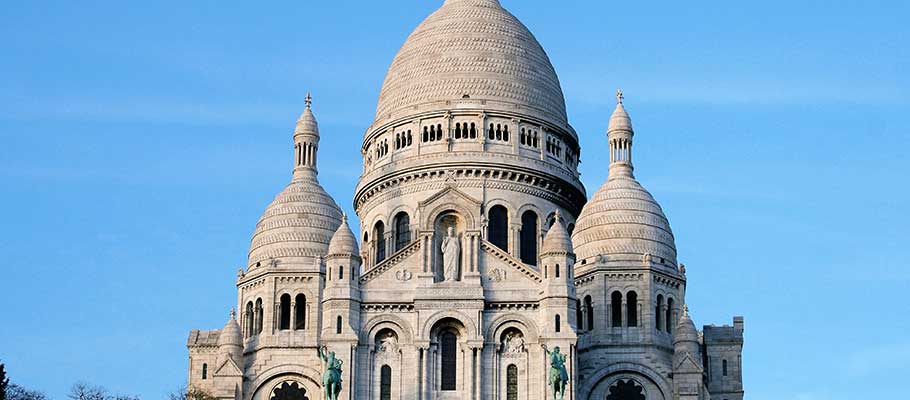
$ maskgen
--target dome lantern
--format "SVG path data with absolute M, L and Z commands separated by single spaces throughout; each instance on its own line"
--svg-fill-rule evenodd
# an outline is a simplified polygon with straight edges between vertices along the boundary
M 617 101 L 617 105 L 610 119 L 608 131 L 608 139 L 610 147 L 610 166 L 609 170 L 611 179 L 620 176 L 633 176 L 632 151 L 633 138 L 634 134 L 631 119 L 625 109 L 623 103 L 624 97 L 622 89 L 618 89 L 616 95 Z

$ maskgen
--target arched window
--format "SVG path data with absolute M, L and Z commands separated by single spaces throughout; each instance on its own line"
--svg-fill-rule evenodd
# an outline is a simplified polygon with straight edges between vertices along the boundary
M 489 127 L 488 135 L 490 140 L 496 139 L 495 138 L 495 124 L 491 123 Z
M 586 327 L 588 331 L 593 331 L 594 325 L 594 313 L 593 302 L 592 297 L 589 295 L 585 297 L 584 301 L 586 317 Z
M 470 125 L 469 136 L 471 139 L 475 139 L 477 136 L 475 125 L 473 122 Z
M 447 391 L 452 391 L 456 390 L 457 365 L 457 338 L 454 333 L 447 331 L 442 334 L 440 338 L 441 352 L 441 364 L 442 368 L 441 385 L 440 390 Z
M 443 133 L 442 126 L 443 125 L 439 124 L 437 126 L 437 140 L 442 140 L 442 135 Z
M 344 280 L 344 268 L 343 266 L 339 266 L 338 269 L 338 279 L 340 280 Z
M 206 380 L 208 375 L 208 365 L 207 363 L 203 363 L 202 368 L 202 375 L 201 379 Z
M 622 327 L 622 294 L 618 291 L 614 291 L 611 296 L 611 322 L 613 327 Z
M 561 332 L 561 316 L 558 314 L 556 314 L 555 317 L 555 332 L 557 333 Z
M 391 367 L 387 365 L 383 365 L 381 369 L 380 388 L 380 400 L 391 400 L 391 385 L 392 371 Z
M 373 234 L 375 239 L 375 263 L 377 264 L 385 260 L 386 256 L 386 248 L 385 229 L 383 221 L 378 221 L 375 225 Z
M 579 332 L 584 330 L 583 323 L 584 321 L 582 311 L 582 304 L 581 300 L 576 300 L 576 323 L 577 329 Z
M 280 297 L 280 305 L 279 309 L 280 317 L 280 321 L 279 330 L 290 330 L 291 304 L 291 298 L 289 294 L 285 294 Z
M 672 333 L 673 323 L 673 318 L 672 314 L 674 305 L 674 300 L 668 297 L 667 302 L 666 317 L 665 321 L 666 325 L 666 333 Z
M 555 277 L 558 278 L 560 277 L 560 269 L 561 269 L 559 264 L 556 264 L 555 267 Z
M 395 245 L 396 252 L 407 246 L 411 241 L 410 222 L 409 215 L 405 212 L 400 212 L 394 217 L 395 235 Z
M 301 330 L 305 329 L 306 325 L 306 297 L 302 294 L 298 294 L 295 298 L 295 330 Z
M 429 141 L 429 138 L 428 131 L 427 127 L 424 127 L 423 132 L 423 142 L 425 142 L 425 143 Z
M 342 323 L 343 321 L 341 316 L 338 316 L 336 320 L 336 334 L 341 334 L 342 332 Z
M 246 309 L 244 315 L 244 332 L 247 337 L 250 337 L 254 335 L 255 322 L 254 311 L 254 306 L 252 301 L 249 301 L 246 306 Z
M 520 233 L 520 258 L 523 263 L 537 266 L 537 260 L 538 252 L 537 248 L 538 244 L 537 238 L 538 232 L 538 219 L 537 214 L 533 211 L 528 210 L 523 213 L 521 219 L 522 223 Z
M 507 380 L 506 384 L 507 388 L 506 392 L 507 395 L 506 400 L 518 400 L 518 367 L 514 364 L 510 364 L 507 368 Z
M 509 130 L 508 125 L 505 125 L 503 131 L 502 140 L 508 142 L 509 140 Z
M 663 330 L 663 326 L 662 322 L 663 316 L 663 296 L 658 294 L 655 307 L 655 326 L 658 331 Z
M 620 380 L 608 389 L 609 394 L 607 395 L 606 400 L 646 400 L 643 387 L 638 384 L 633 380 L 629 379 L 630 380 Z
M 727 360 L 722 360 L 722 372 L 723 376 L 728 376 L 728 365 Z
M 455 139 L 461 139 L 462 136 L 461 123 L 456 123 L 456 125 L 454 133 Z
M 503 205 L 497 205 L 490 208 L 488 215 L 488 240 L 494 245 L 503 250 L 508 251 L 508 211 Z
M 636 292 L 630 291 L 627 295 L 626 301 L 627 303 L 627 326 L 632 327 L 638 327 L 637 312 L 637 305 L 638 301 Z
M 263 306 L 263 302 L 261 298 L 258 298 L 256 302 L 255 315 L 254 319 L 255 325 L 254 334 L 258 334 L 262 332 L 263 328 L 264 311 Z

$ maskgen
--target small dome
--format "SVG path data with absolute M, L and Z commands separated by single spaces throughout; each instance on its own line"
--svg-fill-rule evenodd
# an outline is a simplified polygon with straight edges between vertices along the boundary
M 221 331 L 217 343 L 219 347 L 226 346 L 243 346 L 243 340 L 241 330 L 239 325 L 235 318 L 234 310 L 231 310 L 231 315 L 229 320 Z
M 674 343 L 689 342 L 699 342 L 699 337 L 697 329 L 688 312 L 688 307 L 685 305 L 683 314 L 676 327 L 674 338 Z
M 452 107 L 446 103 L 466 99 L 485 102 L 484 109 L 526 113 L 564 128 L 568 127 L 564 97 L 557 75 L 545 51 L 530 31 L 514 16 L 503 8 L 497 0 L 447 0 L 442 7 L 428 17 L 412 32 L 398 52 L 387 73 L 379 98 L 376 111 L 376 121 L 405 116 L 425 106 L 439 109 Z
M 562 223 L 562 219 L 557 211 L 553 225 L 547 232 L 542 245 L 541 254 L 554 253 L 572 253 L 572 242 Z
M 586 204 L 577 220 L 572 239 L 579 260 L 593 259 L 597 256 L 620 256 L 625 255 L 635 259 L 641 259 L 646 255 L 657 258 L 661 258 L 675 265 L 677 256 L 674 237 L 668 221 L 661 208 L 649 192 L 642 187 L 633 177 L 622 175 L 610 179 L 595 193 L 590 201 Z
M 608 132 L 623 131 L 633 132 L 632 123 L 631 119 L 621 102 L 618 103 L 613 113 L 610 118 Z
M 316 156 L 314 151 L 310 158 L 304 164 L 295 156 L 298 161 L 291 182 L 272 202 L 265 210 L 256 226 L 252 239 L 249 254 L 249 268 L 263 266 L 272 260 L 285 261 L 293 258 L 292 263 L 307 263 L 302 258 L 310 258 L 325 256 L 331 238 L 341 223 L 342 213 L 341 209 L 319 183 L 316 170 Z M 295 144 L 318 144 L 318 125 L 311 109 L 311 96 L 307 93 L 306 108 L 299 119 L 295 128 Z
M 305 258 L 321 257 L 325 255 L 330 241 L 341 222 L 342 211 L 332 198 L 321 186 L 314 175 L 295 178 L 273 201 L 265 210 L 256 227 L 252 240 L 249 255 L 250 266 L 255 268 L 258 263 L 264 264 L 272 259 Z
M 306 103 L 306 108 L 297 121 L 295 129 L 295 135 L 306 134 L 319 136 L 318 124 L 314 115 L 311 109 L 311 105 L 312 99 L 311 95 L 307 92 Z
M 343 215 L 341 224 L 331 239 L 328 250 L 328 255 L 358 255 L 357 242 L 353 233 L 348 224 L 346 215 Z

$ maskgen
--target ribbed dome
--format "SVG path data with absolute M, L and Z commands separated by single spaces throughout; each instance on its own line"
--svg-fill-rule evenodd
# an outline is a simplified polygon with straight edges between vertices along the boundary
M 556 73 L 545 51 L 526 27 L 495 0 L 447 0 L 441 8 L 431 15 L 413 31 L 399 51 L 389 69 L 379 98 L 376 114 L 377 121 L 416 111 L 424 111 L 431 106 L 435 109 L 446 107 L 446 103 L 467 98 L 487 101 L 483 108 L 530 114 L 562 127 L 568 126 L 563 95 Z
M 296 178 L 279 194 L 265 210 L 257 225 L 252 240 L 249 256 L 249 263 L 254 268 L 258 262 L 264 263 L 271 258 L 320 257 L 325 256 L 331 238 L 341 223 L 342 211 L 332 198 L 321 186 L 314 175 L 310 178 Z
M 675 241 L 668 221 L 659 205 L 651 195 L 632 176 L 617 176 L 610 179 L 598 190 L 584 207 L 576 222 L 576 227 L 572 237 L 577 257 L 582 261 L 601 255 L 630 255 L 640 258 L 646 254 L 676 263 L 676 254 Z
M 685 306 L 683 314 L 676 327 L 674 338 L 674 343 L 689 342 L 697 342 L 699 341 L 697 328 L 689 315 L 687 306 Z
M 353 233 L 348 224 L 346 215 L 342 217 L 342 222 L 332 237 L 329 246 L 328 255 L 358 255 L 357 242 Z
M 572 247 L 572 243 L 560 217 L 558 212 L 551 228 L 547 232 L 544 238 L 541 251 L 541 254 L 554 253 L 570 253 L 573 251 Z
M 237 346 L 242 346 L 242 340 L 243 342 L 241 331 L 233 310 L 232 309 L 230 318 L 229 320 L 221 331 L 218 338 L 217 343 L 219 347 L 228 345 Z

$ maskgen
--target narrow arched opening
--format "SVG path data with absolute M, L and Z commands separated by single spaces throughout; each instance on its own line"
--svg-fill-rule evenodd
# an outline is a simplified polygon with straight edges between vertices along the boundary
M 294 307 L 295 325 L 294 330 L 301 330 L 305 329 L 306 325 L 306 296 L 302 294 L 298 294 L 295 298 Z
M 627 315 L 626 315 L 628 327 L 638 327 L 638 316 L 637 309 L 638 303 L 637 294 L 634 290 L 627 293 L 626 303 L 627 301 Z
M 534 211 L 528 210 L 523 213 L 521 217 L 520 242 L 520 258 L 523 263 L 537 266 L 538 250 L 538 216 Z
M 508 251 L 508 211 L 503 205 L 498 205 L 491 207 L 488 213 L 488 231 L 487 233 L 488 239 L 492 244 L 505 251 Z
M 611 324 L 614 328 L 622 326 L 622 294 L 618 291 L 614 291 L 611 295 Z
M 288 294 L 283 294 L 280 298 L 279 312 L 280 316 L 279 321 L 279 330 L 290 330 L 291 308 L 291 296 Z

